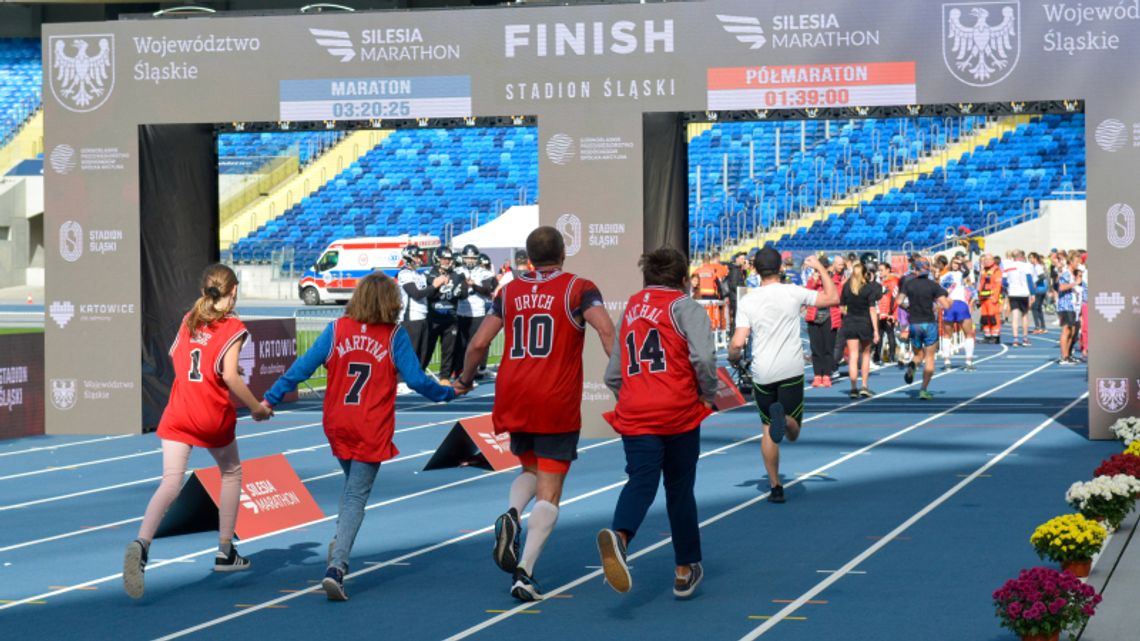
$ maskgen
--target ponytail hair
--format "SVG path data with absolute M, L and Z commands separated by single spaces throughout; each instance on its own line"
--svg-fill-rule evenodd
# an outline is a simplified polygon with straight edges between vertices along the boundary
M 867 279 L 864 265 L 860 262 L 855 262 L 852 267 L 852 272 L 848 282 L 851 290 L 851 293 L 857 295 L 862 289 L 866 283 Z
M 230 310 L 217 310 L 216 303 L 221 299 L 232 294 L 238 283 L 236 275 L 230 267 L 222 264 L 213 264 L 206 268 L 201 277 L 201 295 L 190 310 L 186 318 L 185 324 L 192 337 L 200 327 L 211 324 L 223 318 Z

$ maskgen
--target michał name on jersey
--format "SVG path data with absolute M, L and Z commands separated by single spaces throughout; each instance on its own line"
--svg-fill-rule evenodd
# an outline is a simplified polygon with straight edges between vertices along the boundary
M 639 319 L 644 319 L 655 324 L 659 324 L 662 313 L 662 309 L 653 305 L 647 304 L 638 304 L 628 308 L 625 314 L 625 321 L 630 324 Z

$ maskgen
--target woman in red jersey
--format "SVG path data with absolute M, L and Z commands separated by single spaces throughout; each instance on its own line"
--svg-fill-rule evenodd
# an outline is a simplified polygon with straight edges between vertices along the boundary
M 236 303 L 238 281 L 233 271 L 225 265 L 217 264 L 208 267 L 201 277 L 201 296 L 185 317 L 170 352 L 175 375 L 169 401 L 161 419 L 157 434 L 161 440 L 163 456 L 163 479 L 150 501 L 136 539 L 127 545 L 124 561 L 123 579 L 126 592 L 133 598 L 140 598 L 144 591 L 144 572 L 151 542 L 167 510 L 178 496 L 192 447 L 207 448 L 217 463 L 221 474 L 219 518 L 219 549 L 215 557 L 214 571 L 227 572 L 249 569 L 249 561 L 238 554 L 232 543 L 241 489 L 241 467 L 235 435 L 236 413 L 230 399 L 231 392 L 249 408 L 255 420 L 264 420 L 272 416 L 272 410 L 260 404 L 243 381 L 238 365 L 240 351 L 248 333 L 243 323 L 232 313 Z
M 415 391 L 435 402 L 452 400 L 456 396 L 454 388 L 437 384 L 425 375 L 405 329 L 397 325 L 402 307 L 399 287 L 394 280 L 375 271 L 359 281 L 343 317 L 328 325 L 315 342 L 266 393 L 265 402 L 273 406 L 322 365 L 326 367 L 328 379 L 323 408 L 323 425 L 333 453 L 344 471 L 345 482 L 340 501 L 335 536 L 329 548 L 328 564 L 322 584 L 328 598 L 335 601 L 347 601 L 344 583 L 350 553 L 363 519 L 365 506 L 381 464 L 399 454 L 394 444 L 397 373 Z

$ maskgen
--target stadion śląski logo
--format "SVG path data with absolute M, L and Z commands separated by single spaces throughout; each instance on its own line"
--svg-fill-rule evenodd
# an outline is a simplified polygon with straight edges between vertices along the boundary
M 1117 413 L 1124 409 L 1129 399 L 1128 390 L 1129 382 L 1127 378 L 1097 378 L 1097 402 L 1101 409 L 1110 413 Z
M 1020 6 L 1018 1 L 1010 2 L 992 2 L 950 3 L 942 5 L 943 57 L 949 71 L 960 81 L 970 86 L 985 87 L 996 84 L 1008 77 L 1018 63 L 1020 51 Z
M 49 63 L 51 68 L 49 74 L 51 90 L 57 101 L 68 110 L 81 113 L 93 111 L 106 102 L 114 87 L 114 34 L 109 34 L 52 36 L 49 40 Z
M 555 223 L 555 227 L 562 235 L 564 239 L 565 249 L 567 257 L 571 257 L 577 254 L 581 248 L 581 221 L 579 217 L 572 213 L 568 213 L 560 216 Z

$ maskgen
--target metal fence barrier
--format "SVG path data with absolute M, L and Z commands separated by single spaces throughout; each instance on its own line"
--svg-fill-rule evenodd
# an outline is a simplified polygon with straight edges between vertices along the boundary
M 302 354 L 312 346 L 320 334 L 330 323 L 343 316 L 344 306 L 322 306 L 302 308 L 294 311 L 297 336 L 297 354 Z M 495 365 L 501 360 L 505 341 L 504 333 L 500 332 L 491 343 L 488 355 L 488 362 Z M 327 374 L 323 366 L 318 368 L 305 384 L 311 391 L 324 388 Z M 429 368 L 434 371 L 438 371 L 441 357 L 438 345 L 434 350 L 429 363 Z

